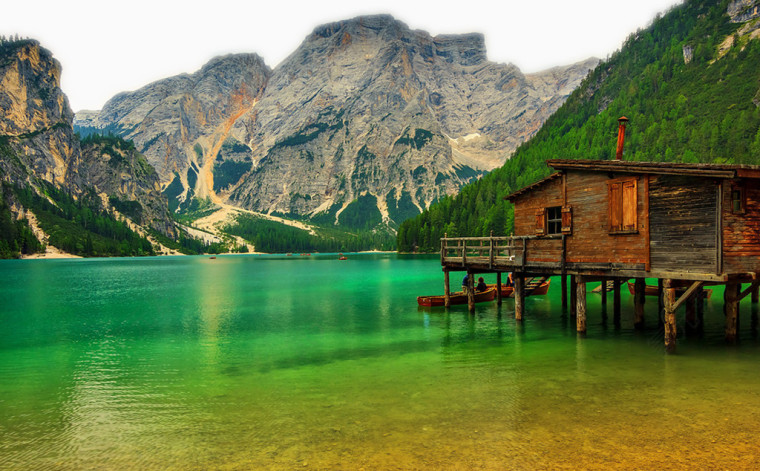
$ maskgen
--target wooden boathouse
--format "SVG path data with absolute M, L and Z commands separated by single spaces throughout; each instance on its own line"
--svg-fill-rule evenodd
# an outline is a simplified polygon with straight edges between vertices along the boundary
M 445 276 L 445 290 L 449 294 L 449 271 L 468 271 L 470 284 L 477 273 L 496 273 L 498 285 L 502 280 L 501 273 L 512 272 L 515 285 L 515 317 L 521 320 L 524 314 L 525 280 L 532 277 L 562 276 L 562 305 L 567 307 L 567 276 L 571 283 L 571 312 L 575 315 L 577 332 L 586 333 L 586 284 L 602 282 L 602 302 L 606 304 L 607 286 L 614 292 L 614 314 L 620 319 L 620 285 L 635 279 L 634 325 L 643 327 L 645 278 L 656 278 L 658 282 L 667 351 L 674 351 L 676 342 L 676 310 L 685 304 L 687 317 L 700 316 L 705 285 L 725 285 L 726 340 L 733 342 L 737 337 L 739 301 L 751 293 L 753 301 L 757 301 L 760 267 L 760 166 L 558 159 L 546 163 L 556 171 L 546 178 L 507 196 L 514 205 L 514 235 L 509 237 L 444 237 L 441 241 L 441 262 Z

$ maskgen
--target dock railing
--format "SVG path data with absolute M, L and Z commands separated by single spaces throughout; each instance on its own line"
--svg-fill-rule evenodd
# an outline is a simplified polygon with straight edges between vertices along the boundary
M 525 267 L 528 261 L 527 255 L 532 241 L 556 241 L 561 242 L 561 249 L 555 250 L 552 258 L 557 260 L 549 263 L 563 269 L 565 264 L 565 236 L 561 234 L 541 236 L 501 236 L 479 237 L 447 237 L 441 238 L 441 264 L 456 264 L 465 267 L 472 264 L 483 266 L 487 265 L 489 269 L 499 266 Z M 546 263 L 546 258 L 538 256 L 543 259 L 542 266 Z

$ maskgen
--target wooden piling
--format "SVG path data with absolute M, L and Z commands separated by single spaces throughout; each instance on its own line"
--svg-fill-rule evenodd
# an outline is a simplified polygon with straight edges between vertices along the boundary
M 644 278 L 636 278 L 635 283 L 634 306 L 634 327 L 641 330 L 644 326 L 644 314 L 645 292 L 646 285 Z
M 496 292 L 497 300 L 497 305 L 500 306 L 502 305 L 502 274 L 501 272 L 497 272 L 496 279 L 496 284 L 497 294 Z
M 444 270 L 444 306 L 448 309 L 450 306 L 450 275 L 449 270 Z
M 567 275 L 562 273 L 561 278 L 561 302 L 563 310 L 566 310 L 568 306 L 567 289 Z
M 523 318 L 524 302 L 525 297 L 524 294 L 524 279 L 523 275 L 519 275 L 515 276 L 513 273 L 514 292 L 515 306 L 515 319 L 521 322 Z
M 664 324 L 664 290 L 663 279 L 658 279 L 658 327 L 663 328 Z
M 602 278 L 601 285 L 601 304 L 602 308 L 606 308 L 607 304 L 607 278 Z
M 756 288 L 752 290 L 751 298 L 751 302 L 754 303 L 758 303 L 758 302 L 760 299 L 760 287 L 756 287 Z
M 740 285 L 734 282 L 726 284 L 724 294 L 724 303 L 726 327 L 725 330 L 725 338 L 728 343 L 736 343 L 738 337 L 739 309 L 738 293 Z
M 665 329 L 664 339 L 666 352 L 671 353 L 675 352 L 677 335 L 675 310 L 676 294 L 676 289 L 670 285 L 672 285 L 672 281 L 667 278 L 664 282 L 664 331 Z
M 576 300 L 577 304 L 576 309 L 576 322 L 577 332 L 581 334 L 585 334 L 587 329 L 586 316 L 586 282 L 584 278 L 579 276 L 580 277 L 576 277 Z
M 474 294 L 475 294 L 474 287 L 474 274 L 468 270 L 467 272 L 468 276 L 467 297 L 468 295 L 468 308 L 470 313 L 473 313 L 475 309 Z
M 570 313 L 574 318 L 577 314 L 577 275 L 571 275 L 570 280 Z
M 620 325 L 621 308 L 621 293 L 620 291 L 622 282 L 619 280 L 615 280 L 613 287 L 613 317 L 615 325 L 618 326 Z

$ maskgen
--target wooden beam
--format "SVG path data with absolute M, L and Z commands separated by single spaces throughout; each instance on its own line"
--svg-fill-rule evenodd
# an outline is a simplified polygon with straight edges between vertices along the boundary
M 578 277 L 576 281 L 576 298 L 577 302 L 576 311 L 576 322 L 577 332 L 581 334 L 585 334 L 587 330 L 586 311 L 587 311 L 586 300 L 586 283 L 583 277 Z
M 668 279 L 664 281 L 664 331 L 665 329 L 664 339 L 666 352 L 671 353 L 675 352 L 677 333 L 676 326 L 675 305 L 676 289 L 670 285 L 672 280 Z
M 450 306 L 450 275 L 449 270 L 444 270 L 444 306 L 448 309 Z
M 644 208 L 643 210 L 644 217 L 639 220 L 643 220 L 642 235 L 644 241 L 646 254 L 645 271 L 649 272 L 651 268 L 650 225 L 649 193 L 649 185 L 650 175 L 643 175 L 643 197 L 642 199 Z
M 515 307 L 515 319 L 518 321 L 522 321 L 523 317 L 524 303 L 524 278 L 522 274 L 515 275 L 513 272 L 514 291 Z
M 674 310 L 678 309 L 681 305 L 689 299 L 697 290 L 699 288 L 703 286 L 705 282 L 694 282 L 678 299 L 675 303 Z
M 567 309 L 568 304 L 567 293 L 567 275 L 562 273 L 561 278 L 561 302 L 563 310 Z
M 620 325 L 621 307 L 621 294 L 620 290 L 621 280 L 616 279 L 613 285 L 613 316 L 615 325 Z
M 474 274 L 468 270 L 468 281 L 467 279 L 468 284 L 467 288 L 468 304 L 469 313 L 473 313 L 475 308 L 474 295 Z
M 759 286 L 760 288 L 760 280 L 756 280 L 747 288 L 739 294 L 738 298 L 738 302 L 739 301 L 743 299 L 748 295 L 753 293 L 753 302 L 757 302 L 755 301 L 754 300 L 754 294 L 758 289 Z
M 725 332 L 725 338 L 728 343 L 736 343 L 738 337 L 739 309 L 739 304 L 738 295 L 739 285 L 736 283 L 730 283 L 725 286 L 724 299 L 725 319 L 726 323 Z
M 600 287 L 601 289 L 600 293 L 601 295 L 601 306 L 606 309 L 607 303 L 607 278 L 602 278 Z
M 500 306 L 502 305 L 502 274 L 501 272 L 497 272 L 496 286 L 497 290 L 497 305 Z

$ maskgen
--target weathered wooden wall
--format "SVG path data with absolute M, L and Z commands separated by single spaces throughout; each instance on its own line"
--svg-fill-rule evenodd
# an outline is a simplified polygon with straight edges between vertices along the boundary
M 647 244 L 646 185 L 643 176 L 638 177 L 637 198 L 637 233 L 610 233 L 608 215 L 608 181 L 630 175 L 611 175 L 607 173 L 578 171 L 567 173 L 567 204 L 573 207 L 573 221 L 572 236 L 567 239 L 567 261 L 571 263 L 613 263 L 639 266 L 647 263 Z
M 725 182 L 722 189 L 723 193 L 723 242 L 724 254 L 723 259 L 724 271 L 728 273 L 751 272 L 760 272 L 760 186 L 756 179 L 747 179 L 741 183 L 745 192 L 745 210 L 743 214 L 736 214 L 732 211 L 731 198 L 732 182 Z
M 717 247 L 717 183 L 713 179 L 685 176 L 659 175 L 650 177 L 650 252 L 652 270 L 663 270 L 702 273 L 716 273 Z

